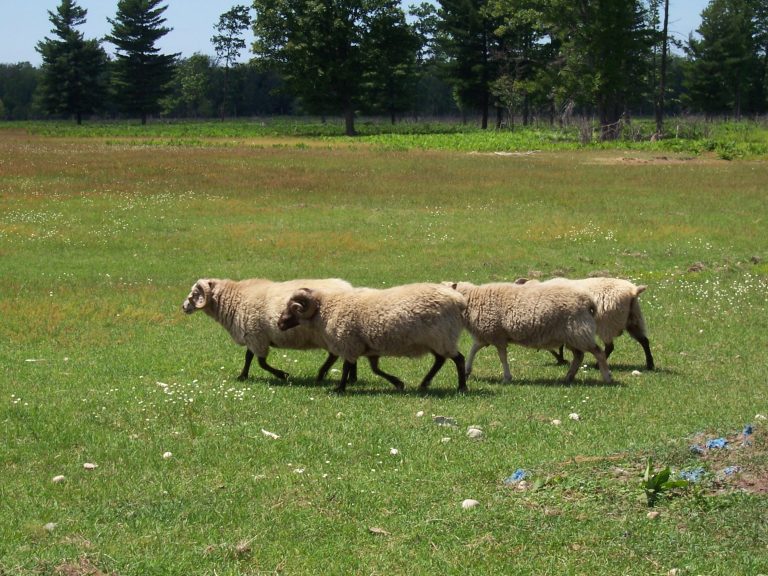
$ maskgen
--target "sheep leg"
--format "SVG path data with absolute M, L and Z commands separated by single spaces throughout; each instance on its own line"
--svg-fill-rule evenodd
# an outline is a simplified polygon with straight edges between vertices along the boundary
M 506 344 L 500 345 L 502 344 L 496 346 L 498 356 L 503 368 L 503 374 L 504 372 L 503 381 L 507 383 L 511 382 L 511 374 L 508 362 L 507 346 Z
M 432 380 L 437 373 L 442 367 L 445 362 L 446 358 L 433 352 L 434 357 L 434 361 L 432 366 L 428 372 L 423 379 L 419 386 L 420 390 L 426 390 L 429 386 Z
M 564 365 L 568 364 L 568 363 L 564 356 L 564 346 L 561 345 L 558 350 L 551 350 L 549 351 L 553 356 L 556 360 L 558 365 Z
M 388 381 L 398 390 L 404 390 L 404 384 L 401 380 L 394 376 L 385 372 L 379 368 L 379 356 L 370 356 L 369 359 L 372 371 L 376 374 L 382 377 Z
M 278 369 L 274 368 L 267 363 L 266 357 L 260 357 L 258 359 L 259 366 L 266 371 L 272 374 L 277 378 L 282 380 L 286 380 L 289 375 L 288 373 Z
M 584 351 L 569 348 L 573 354 L 573 359 L 570 366 L 565 378 L 565 384 L 571 384 L 574 378 L 580 367 L 584 357 Z
M 315 381 L 319 382 L 323 381 L 326 377 L 329 370 L 334 364 L 338 358 L 336 355 L 329 353 L 327 358 L 323 364 L 320 368 Z
M 612 381 L 612 375 L 608 366 L 607 361 L 607 353 L 602 351 L 599 346 L 595 345 L 595 347 L 590 351 L 596 359 L 598 366 L 601 372 L 602 376 L 604 382 L 609 383 Z
M 646 363 L 647 370 L 654 370 L 655 366 L 653 357 L 651 352 L 648 338 L 641 329 L 635 326 L 628 326 L 627 330 L 631 337 L 641 344 L 645 353 Z
M 605 348 L 604 352 L 605 352 L 606 359 L 611 355 L 613 351 L 615 346 L 614 347 L 613 341 L 609 341 L 611 342 L 605 342 Z
M 464 357 L 461 353 L 457 353 L 457 355 L 452 358 L 456 366 L 458 374 L 458 392 L 467 392 L 468 390 L 466 382 L 465 363 Z
M 465 374 L 467 378 L 471 375 L 474 359 L 478 351 L 486 345 L 480 344 L 477 340 L 473 340 L 472 346 L 466 360 L 465 367 Z
M 354 370 L 355 363 L 344 360 L 343 364 L 342 373 L 341 379 L 338 385 L 336 386 L 335 391 L 341 393 L 345 392 L 346 386 L 350 376 L 351 371 Z
M 237 378 L 238 381 L 243 381 L 247 379 L 249 375 L 250 366 L 254 356 L 254 353 L 250 349 L 246 348 L 245 358 L 245 362 L 242 370 L 240 374 Z

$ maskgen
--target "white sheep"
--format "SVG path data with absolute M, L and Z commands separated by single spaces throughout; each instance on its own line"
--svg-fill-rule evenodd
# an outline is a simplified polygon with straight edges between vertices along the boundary
M 280 317 L 278 324 L 283 331 L 299 326 L 308 328 L 322 338 L 325 348 L 331 353 L 345 359 L 341 378 L 336 390 L 344 391 L 352 369 L 360 356 L 368 357 L 374 373 L 386 379 L 401 391 L 404 387 L 403 381 L 381 370 L 378 365 L 380 356 L 394 356 L 417 357 L 431 352 L 435 359 L 433 365 L 420 384 L 420 389 L 426 389 L 447 358 L 453 359 L 458 371 L 458 390 L 463 392 L 467 390 L 463 355 L 459 352 L 458 343 L 462 328 L 462 316 L 465 306 L 464 298 L 456 292 L 439 284 L 419 283 L 384 289 L 360 288 L 348 291 L 302 288 L 291 296 Z
M 348 282 L 338 279 L 293 280 L 285 282 L 275 282 L 264 279 L 251 279 L 236 281 L 225 279 L 200 279 L 195 284 L 182 305 L 183 311 L 188 314 L 201 310 L 221 324 L 226 329 L 237 344 L 246 346 L 245 363 L 238 380 L 247 380 L 252 359 L 256 356 L 261 367 L 280 379 L 287 379 L 288 373 L 270 366 L 266 360 L 270 347 L 304 350 L 308 349 L 323 348 L 323 342 L 310 330 L 302 329 L 287 333 L 277 328 L 277 322 L 287 300 L 294 291 L 303 286 L 332 288 L 336 290 L 345 290 L 353 288 Z M 317 374 L 318 381 L 322 380 L 338 357 L 330 353 Z
M 466 298 L 467 304 L 464 316 L 465 326 L 473 338 L 473 344 L 466 362 L 467 377 L 471 374 L 474 358 L 479 350 L 489 345 L 495 346 L 504 371 L 504 382 L 512 381 L 507 356 L 507 344 L 511 343 L 539 349 L 551 349 L 563 345 L 573 351 L 574 357 L 565 379 L 566 384 L 572 382 L 581 364 L 585 352 L 589 352 L 595 356 L 605 382 L 611 382 L 612 378 L 604 353 L 596 343 L 595 304 L 585 291 L 566 286 L 535 284 L 494 283 L 477 285 L 466 282 L 448 283 Z
M 644 318 L 639 302 L 639 295 L 648 288 L 644 285 L 636 285 L 626 280 L 606 277 L 595 277 L 582 279 L 554 278 L 541 283 L 552 284 L 571 285 L 585 290 L 591 295 L 597 306 L 595 318 L 597 326 L 597 334 L 605 345 L 606 359 L 610 356 L 614 348 L 613 341 L 626 330 L 644 349 L 647 370 L 654 370 L 655 364 L 651 351 Z M 562 346 L 558 351 L 551 351 L 559 363 L 565 363 Z M 520 279 L 516 283 L 530 283 L 539 281 Z

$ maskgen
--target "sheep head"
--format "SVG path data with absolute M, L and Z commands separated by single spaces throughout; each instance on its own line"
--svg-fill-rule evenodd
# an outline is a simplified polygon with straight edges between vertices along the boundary
M 301 320 L 306 320 L 311 318 L 317 313 L 318 307 L 317 298 L 312 289 L 302 288 L 292 294 L 278 320 L 278 327 L 282 332 L 299 325 Z
M 201 279 L 196 282 L 191 291 L 185 300 L 182 305 L 182 310 L 187 314 L 191 314 L 198 310 L 205 308 L 209 301 L 215 284 L 215 280 Z

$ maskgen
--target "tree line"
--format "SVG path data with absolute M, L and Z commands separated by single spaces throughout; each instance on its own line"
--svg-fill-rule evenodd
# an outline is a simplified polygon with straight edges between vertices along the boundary
M 43 62 L 38 69 L 26 63 L 0 65 L 0 118 L 70 117 L 79 123 L 86 116 L 147 119 L 154 116 L 189 118 L 297 114 L 344 117 L 346 134 L 355 134 L 355 119 L 364 114 L 398 119 L 454 115 L 478 119 L 482 128 L 537 121 L 558 122 L 576 114 L 596 119 L 604 139 L 616 137 L 623 122 L 633 115 L 655 116 L 658 136 L 663 137 L 664 114 L 689 112 L 738 117 L 765 113 L 768 102 L 768 4 L 763 0 L 711 0 L 701 14 L 701 26 L 684 41 L 669 34 L 669 3 L 678 0 L 439 0 L 403 8 L 399 0 L 254 0 L 250 6 L 237 5 L 221 15 L 210 38 L 216 56 L 164 54 L 155 45 L 168 31 L 162 0 L 119 0 L 110 33 L 102 39 L 85 39 L 79 29 L 88 13 L 73 0 L 61 0 L 55 11 L 48 11 L 52 34 L 36 43 Z M 243 36 L 250 27 L 256 37 L 249 51 Z M 114 56 L 108 56 L 103 44 L 114 45 Z M 248 62 L 239 62 L 244 51 L 251 56 Z

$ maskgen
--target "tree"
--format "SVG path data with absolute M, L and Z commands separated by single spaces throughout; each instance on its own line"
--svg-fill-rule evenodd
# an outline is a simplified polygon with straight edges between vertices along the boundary
M 730 112 L 739 119 L 743 111 L 749 109 L 761 109 L 763 103 L 755 101 L 756 86 L 761 82 L 759 60 L 755 39 L 759 36 L 753 0 L 712 0 L 703 11 L 699 30 L 700 39 L 689 37 L 688 52 L 690 63 L 686 77 L 687 95 L 692 105 L 708 114 Z
M 214 28 L 218 33 L 211 38 L 217 57 L 217 62 L 224 62 L 224 70 L 223 97 L 221 112 L 223 118 L 225 108 L 232 104 L 234 97 L 231 90 L 230 75 L 230 68 L 235 64 L 246 44 L 242 36 L 245 30 L 251 25 L 251 21 L 248 7 L 243 5 L 236 5 L 226 12 L 220 15 L 219 21 Z M 233 114 L 237 114 L 236 107 Z
M 256 13 L 253 27 L 255 36 L 254 51 L 262 67 L 275 69 L 283 79 L 286 89 L 300 98 L 304 109 L 311 113 L 324 114 L 341 111 L 344 117 L 346 135 L 355 135 L 354 120 L 356 110 L 364 104 L 364 86 L 366 75 L 371 74 L 370 59 L 366 58 L 362 48 L 372 42 L 372 27 L 380 13 L 400 9 L 390 0 L 254 0 L 253 8 Z
M 497 51 L 493 56 L 498 68 L 497 78 L 492 82 L 492 90 L 495 96 L 511 111 L 519 110 L 522 114 L 524 124 L 528 124 L 534 107 L 546 108 L 552 118 L 555 105 L 553 83 L 553 75 L 548 72 L 553 66 L 557 53 L 558 44 L 553 40 L 545 23 L 545 0 L 489 0 L 488 9 L 497 24 L 494 34 L 499 40 Z
M 78 125 L 82 123 L 82 116 L 97 109 L 103 100 L 105 93 L 104 71 L 106 66 L 107 56 L 97 40 L 85 40 L 82 33 L 75 29 L 86 22 L 87 10 L 80 8 L 74 0 L 62 0 L 55 13 L 48 11 L 50 21 L 53 25 L 51 32 L 57 39 L 46 38 L 35 46 L 42 58 L 40 91 L 44 107 L 52 114 L 67 114 L 74 115 Z
M 601 139 L 613 139 L 619 136 L 621 120 L 633 99 L 639 97 L 648 70 L 650 49 L 653 43 L 653 35 L 645 24 L 645 10 L 641 0 L 581 0 L 577 2 L 570 0 L 551 0 L 548 17 L 553 24 L 552 33 L 562 43 L 561 56 L 564 61 L 561 73 L 561 80 L 565 89 L 577 103 L 596 107 L 601 129 Z
M 416 71 L 416 57 L 420 47 L 419 40 L 415 32 L 406 22 L 405 15 L 399 7 L 399 1 L 380 4 L 377 9 L 367 15 L 369 33 L 364 38 L 361 48 L 363 56 L 365 103 L 367 108 L 375 112 L 384 112 L 388 114 L 393 125 L 396 120 L 396 114 L 409 109 L 414 95 L 418 78 Z
M 39 69 L 34 68 L 28 61 L 16 64 L 0 64 L 0 97 L 4 105 L 4 113 L 1 117 L 8 120 L 28 120 L 36 114 L 33 103 L 34 95 L 39 84 L 41 74 Z
M 481 128 L 487 128 L 491 98 L 491 82 L 496 78 L 495 65 L 491 57 L 496 39 L 493 32 L 497 27 L 486 8 L 486 0 L 441 0 L 438 12 L 440 19 L 439 25 L 442 48 L 446 52 L 447 59 L 445 67 L 449 81 L 454 87 L 454 92 L 457 103 L 464 112 L 469 108 L 479 109 L 481 113 Z
M 663 15 L 661 17 L 661 30 L 660 35 L 661 49 L 659 70 L 658 87 L 654 104 L 656 127 L 656 133 L 660 138 L 663 134 L 663 126 L 668 60 L 669 44 L 668 33 L 669 11 L 669 0 L 653 0 L 652 5 L 652 10 L 656 13 L 661 9 Z
M 105 39 L 116 46 L 117 50 L 113 74 L 113 84 L 120 108 L 128 113 L 139 114 L 142 124 L 146 124 L 148 115 L 161 110 L 161 100 L 170 90 L 169 84 L 173 77 L 174 65 L 179 54 L 161 54 L 154 44 L 172 29 L 162 26 L 167 21 L 161 16 L 168 6 L 159 6 L 162 0 L 118 0 L 116 18 L 107 20 L 112 26 L 112 31 Z
M 188 118 L 209 117 L 213 115 L 214 107 L 211 93 L 215 86 L 214 75 L 214 64 L 209 56 L 196 53 L 189 58 L 180 60 L 175 68 L 172 93 L 162 100 L 164 114 Z

